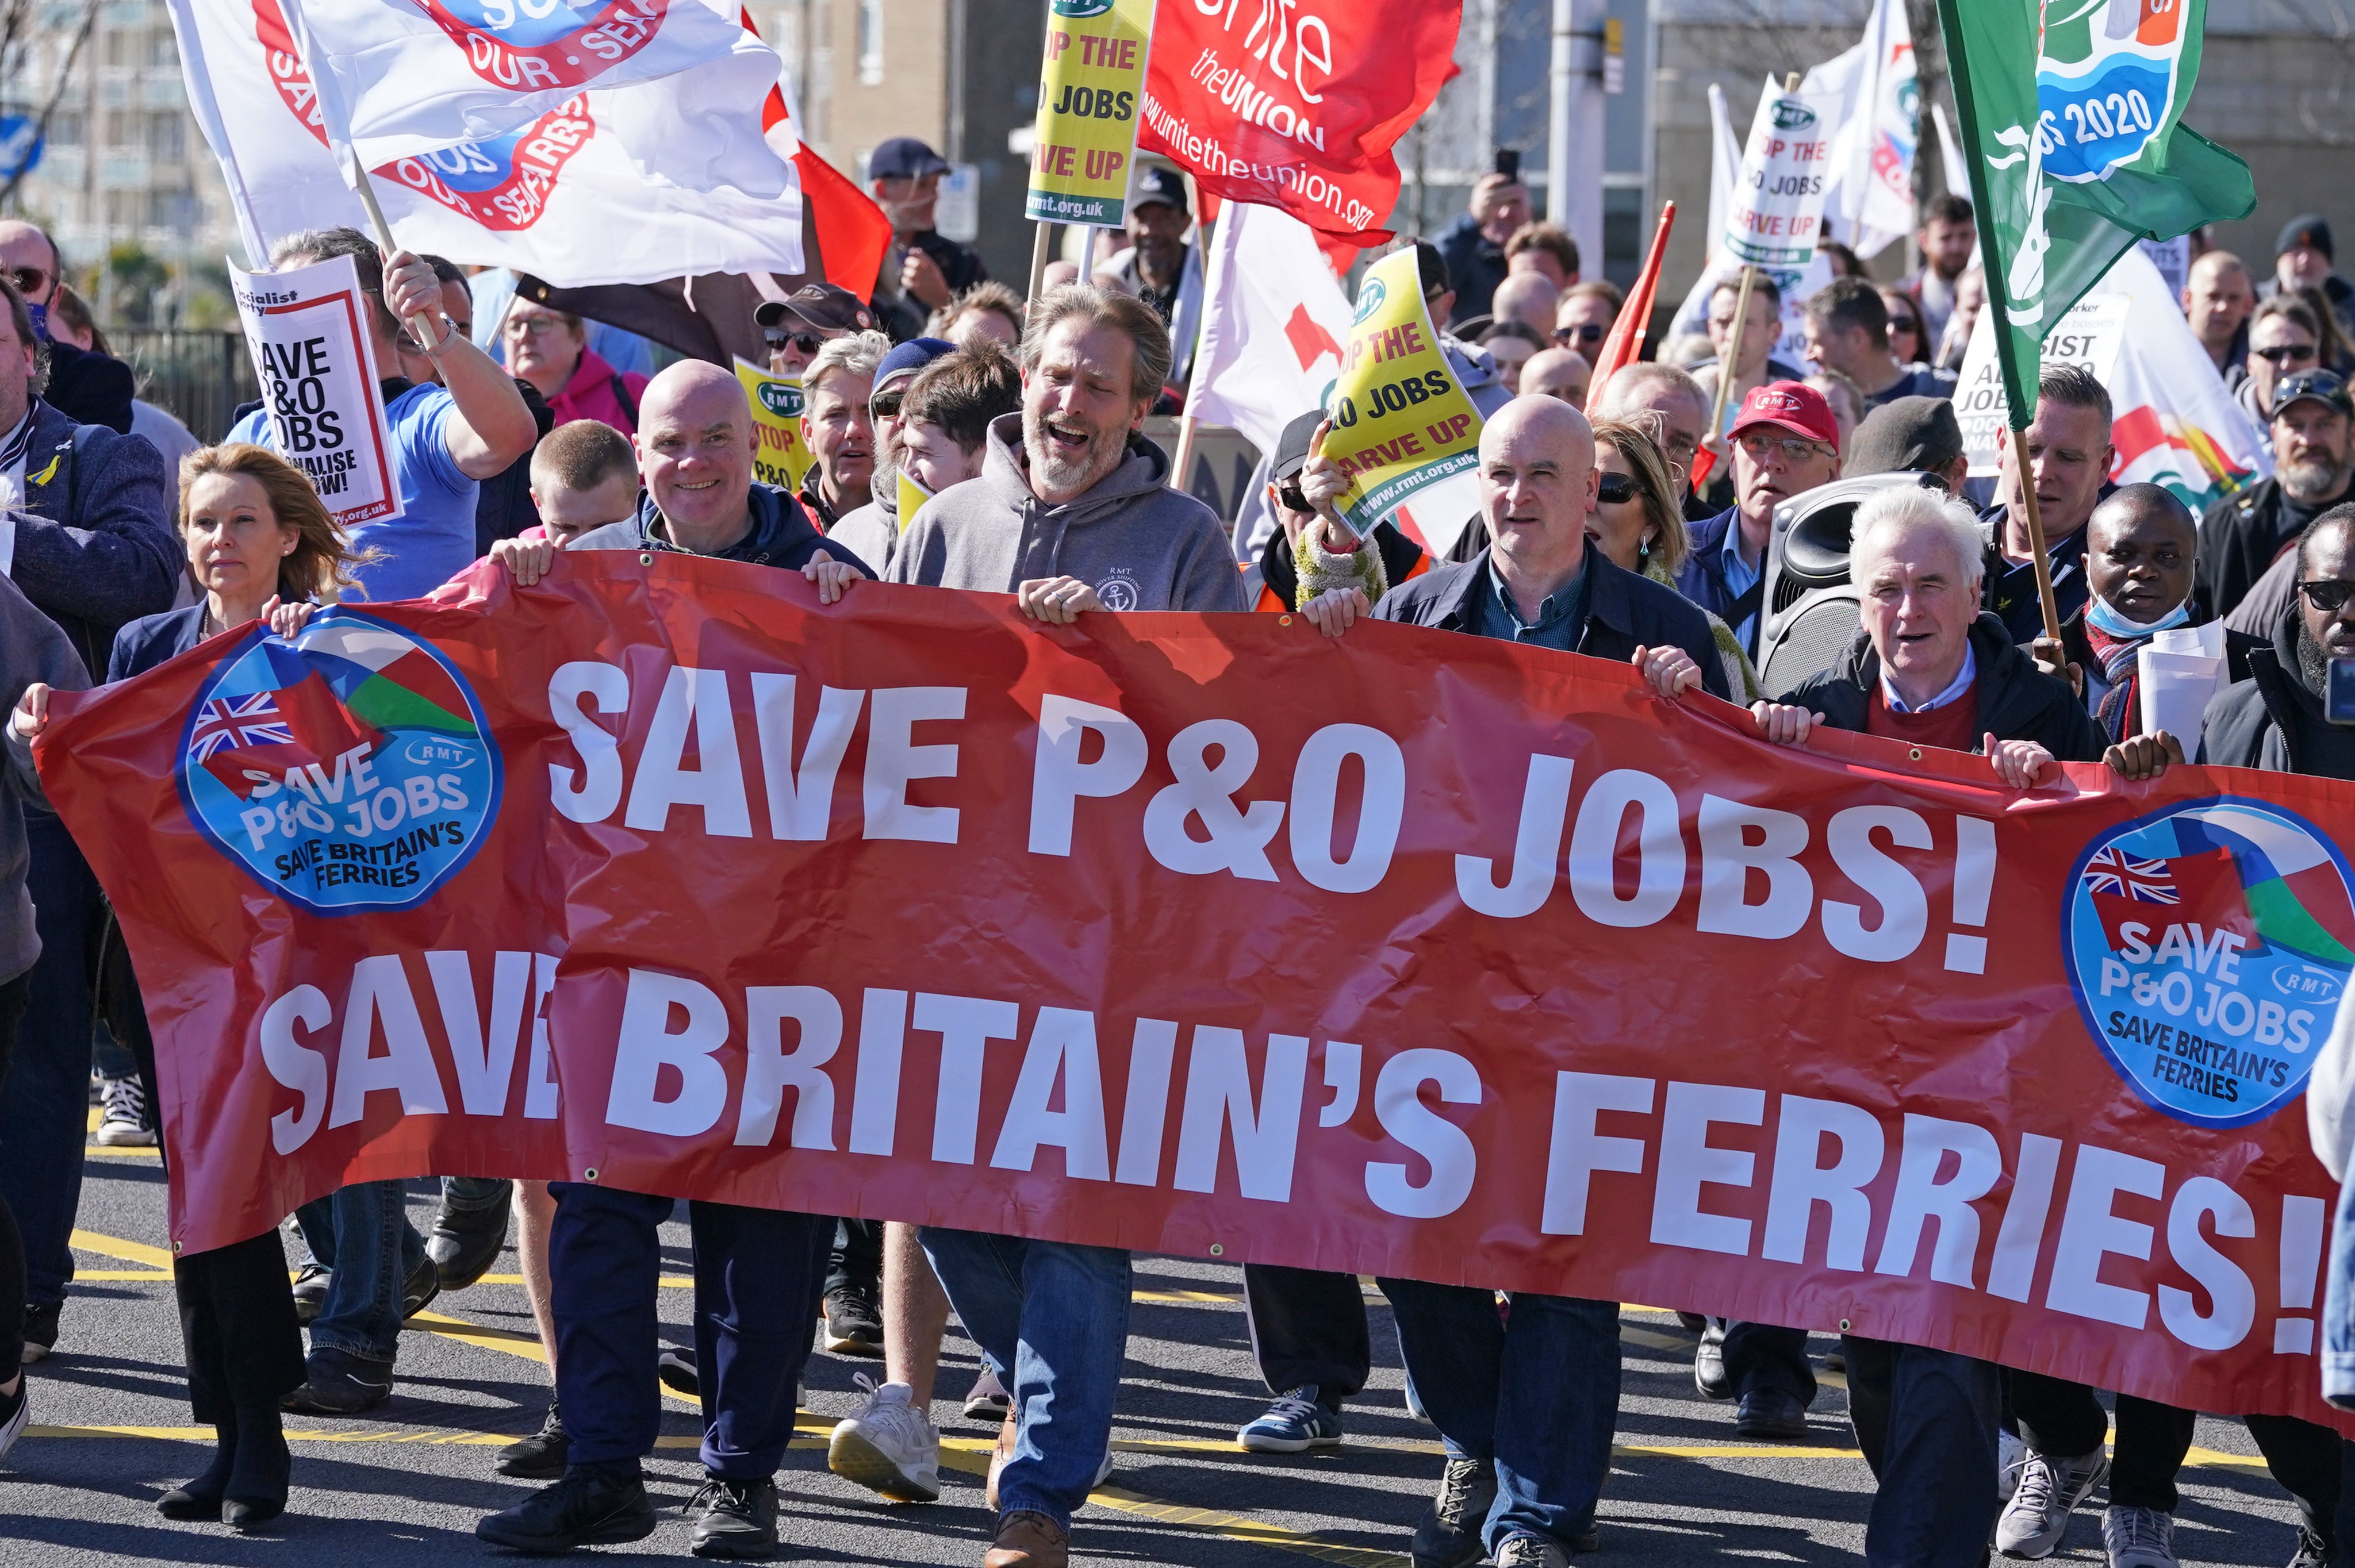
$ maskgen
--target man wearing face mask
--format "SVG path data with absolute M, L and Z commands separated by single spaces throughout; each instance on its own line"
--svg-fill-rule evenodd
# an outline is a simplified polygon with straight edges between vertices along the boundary
M 2139 482 L 2121 488 L 2097 505 L 2086 528 L 2085 570 L 2090 596 L 2082 609 L 2062 624 L 2062 647 L 2071 677 L 2111 744 L 2142 732 L 2137 678 L 2138 651 L 2160 631 L 2203 623 L 2211 618 L 2194 588 L 2198 525 L 2182 502 L 2159 485 Z

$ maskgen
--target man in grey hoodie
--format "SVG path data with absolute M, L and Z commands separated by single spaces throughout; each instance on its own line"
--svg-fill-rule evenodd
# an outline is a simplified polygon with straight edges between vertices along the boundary
M 1021 352 L 1023 409 L 991 423 L 982 475 L 932 499 L 901 536 L 887 581 L 1018 594 L 1024 613 L 1061 624 L 1083 610 L 1242 610 L 1248 608 L 1223 528 L 1209 507 L 1172 487 L 1170 461 L 1139 432 L 1169 365 L 1167 333 L 1151 309 L 1130 296 L 1092 286 L 1071 285 L 1050 291 L 1035 305 Z
M 1245 611 L 1242 582 L 1219 521 L 1206 505 L 1169 487 L 1170 462 L 1138 432 L 1169 371 L 1171 345 L 1159 318 L 1138 299 L 1090 285 L 1053 290 L 1034 305 L 1021 347 L 1022 409 L 991 422 L 982 474 L 933 497 L 908 526 L 886 575 L 893 582 L 1017 594 L 1021 611 L 1042 621 L 1067 625 L 1086 610 Z M 988 1499 L 1000 1514 L 984 1568 L 1066 1568 L 1070 1517 L 1109 1467 L 1111 1422 L 1124 1353 L 1131 1281 L 1126 1251 L 926 1226 L 920 1239 L 959 1317 L 1013 1398 L 988 1472 Z

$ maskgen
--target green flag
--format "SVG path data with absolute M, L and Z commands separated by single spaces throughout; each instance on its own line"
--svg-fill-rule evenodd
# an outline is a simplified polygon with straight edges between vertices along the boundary
M 2012 427 L 2022 429 L 2032 417 L 2043 337 L 2137 238 L 2174 238 L 2206 222 L 2244 218 L 2256 206 L 2253 180 L 2243 161 L 2179 123 L 2196 80 L 2206 0 L 1938 0 L 1979 232 L 1987 297 Z

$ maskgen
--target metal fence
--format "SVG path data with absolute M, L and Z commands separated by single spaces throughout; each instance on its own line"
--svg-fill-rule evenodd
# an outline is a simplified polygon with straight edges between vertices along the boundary
M 240 332 L 125 327 L 108 330 L 107 338 L 113 354 L 132 365 L 137 379 L 137 396 L 176 415 L 202 442 L 215 442 L 229 431 L 235 408 L 260 397 L 254 366 Z

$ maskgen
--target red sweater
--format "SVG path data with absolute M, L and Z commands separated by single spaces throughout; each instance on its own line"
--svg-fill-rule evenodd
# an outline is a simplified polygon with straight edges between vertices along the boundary
M 1866 733 L 1919 747 L 1934 747 L 1967 753 L 1974 750 L 1982 737 L 1977 727 L 1976 694 L 1922 713 L 1902 713 L 1890 709 L 1886 703 L 1883 690 L 1877 682 L 1868 702 Z

